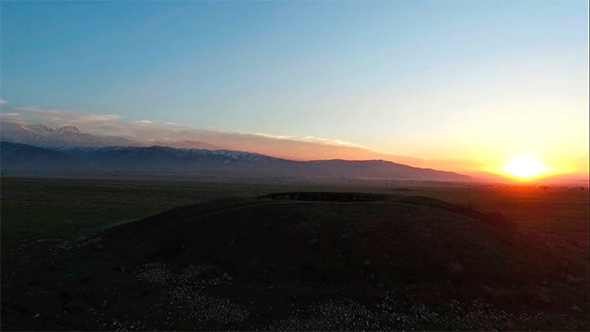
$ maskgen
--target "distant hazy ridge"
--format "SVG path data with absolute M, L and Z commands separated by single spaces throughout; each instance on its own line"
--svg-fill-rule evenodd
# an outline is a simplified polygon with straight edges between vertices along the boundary
M 66 175 L 74 172 L 78 174 L 140 174 L 153 173 L 182 176 L 229 177 L 320 179 L 393 179 L 435 181 L 471 181 L 471 177 L 455 173 L 425 169 L 379 160 L 355 161 L 339 160 L 297 161 L 282 159 L 254 153 L 225 150 L 181 149 L 160 146 L 144 147 L 59 147 L 49 148 L 9 142 L 1 142 L 1 167 L 4 174 L 29 174 Z

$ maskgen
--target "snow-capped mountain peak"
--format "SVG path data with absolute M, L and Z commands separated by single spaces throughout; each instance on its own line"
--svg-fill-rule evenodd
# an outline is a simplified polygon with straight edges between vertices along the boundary
M 218 150 L 222 147 L 204 142 L 187 140 L 176 141 L 155 139 L 142 142 L 128 139 L 123 137 L 111 136 L 104 136 L 87 133 L 74 125 L 68 125 L 61 127 L 52 127 L 41 124 L 22 124 L 3 120 L 0 124 L 1 129 L 0 134 L 2 141 L 32 145 L 42 147 L 61 148 L 84 147 L 101 147 L 118 146 L 122 147 L 137 146 L 137 147 L 157 145 L 177 148 L 192 149 Z
M 58 128 L 51 127 L 41 124 L 34 124 L 30 125 L 14 123 L 15 122 L 2 121 L 1 126 L 1 137 L 3 141 L 26 144 L 44 147 L 93 147 L 116 146 L 127 146 L 138 145 L 137 143 L 121 137 L 97 136 L 86 133 L 74 125 L 69 125 Z
M 42 124 L 35 124 L 31 125 L 18 125 L 22 128 L 36 133 L 51 133 L 57 131 L 57 129 L 55 128 L 46 126 Z
M 58 132 L 65 133 L 86 134 L 82 131 L 82 130 L 75 126 L 71 125 L 68 125 L 58 129 Z

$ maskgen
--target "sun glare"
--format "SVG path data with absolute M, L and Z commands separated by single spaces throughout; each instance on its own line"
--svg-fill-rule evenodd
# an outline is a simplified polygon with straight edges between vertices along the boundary
M 535 159 L 531 157 L 523 156 L 522 157 L 518 157 L 512 160 L 507 164 L 503 167 L 503 171 L 513 176 L 524 179 L 528 179 L 544 173 L 547 171 L 547 167 L 543 165 Z

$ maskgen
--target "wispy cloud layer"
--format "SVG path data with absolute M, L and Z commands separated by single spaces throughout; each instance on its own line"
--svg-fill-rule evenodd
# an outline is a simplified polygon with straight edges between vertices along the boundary
M 320 138 L 309 136 L 301 137 L 293 136 L 271 135 L 263 133 L 246 133 L 201 129 L 184 126 L 173 123 L 161 123 L 149 120 L 126 120 L 115 114 L 87 114 L 28 106 L 29 107 L 13 107 L 1 114 L 2 119 L 23 123 L 40 123 L 57 127 L 68 125 L 74 125 L 88 133 L 97 135 L 120 136 L 146 144 L 153 142 L 165 142 L 188 141 L 202 142 L 229 149 L 260 153 L 273 156 L 297 160 L 336 159 L 364 160 L 371 159 L 380 159 L 417 166 L 423 166 L 425 160 L 418 158 L 381 153 L 370 147 L 351 142 L 333 139 Z
M 102 115 L 92 114 L 85 114 L 69 112 L 65 112 L 53 109 L 46 110 L 33 106 L 27 107 L 16 107 L 12 109 L 16 112 L 20 114 L 23 119 L 29 119 L 34 121 L 36 119 L 48 121 L 53 124 L 59 125 L 61 124 L 86 125 L 98 124 L 110 122 L 121 119 L 119 115 L 109 114 Z

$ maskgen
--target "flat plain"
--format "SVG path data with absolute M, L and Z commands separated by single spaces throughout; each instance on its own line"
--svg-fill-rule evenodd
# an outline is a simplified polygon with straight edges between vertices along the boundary
M 214 330 L 256 329 L 271 330 L 399 330 L 404 329 L 517 330 L 530 329 L 587 330 L 589 322 L 588 267 L 589 203 L 588 188 L 483 184 L 349 183 L 169 181 L 97 179 L 46 179 L 2 178 L 1 192 L 2 244 L 2 330 L 144 330 L 151 329 Z M 300 193 L 275 196 L 266 196 L 275 193 Z

